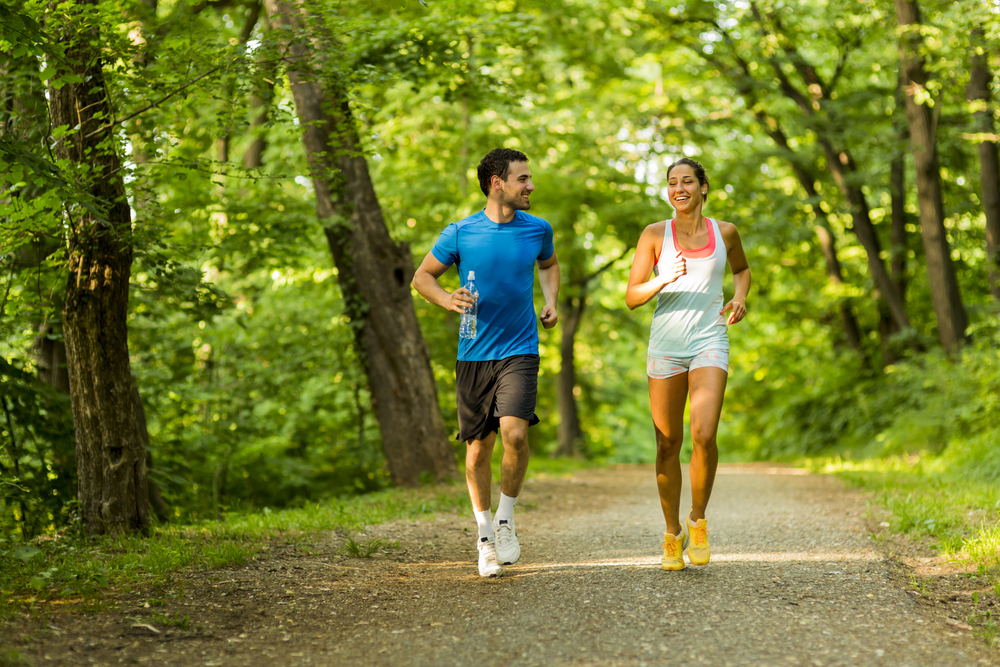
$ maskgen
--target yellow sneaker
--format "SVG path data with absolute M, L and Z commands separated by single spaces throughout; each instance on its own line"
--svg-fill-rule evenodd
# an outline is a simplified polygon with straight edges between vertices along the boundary
M 683 553 L 685 542 L 683 534 L 676 536 L 669 533 L 665 533 L 664 540 L 664 552 L 661 561 L 662 569 L 669 571 L 675 571 L 685 569 L 685 564 L 683 558 Z
M 692 522 L 689 517 L 685 517 L 685 527 L 691 543 L 687 546 L 688 558 L 692 564 L 701 566 L 709 563 L 711 552 L 708 538 L 709 534 L 707 527 L 707 519 L 701 519 L 696 522 Z

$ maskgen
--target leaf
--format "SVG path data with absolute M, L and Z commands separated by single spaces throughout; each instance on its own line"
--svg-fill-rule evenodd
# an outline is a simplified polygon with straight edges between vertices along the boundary
M 23 546 L 14 549 L 13 553 L 14 557 L 26 563 L 28 562 L 37 555 L 41 553 L 41 550 L 30 546 Z
M 160 634 L 160 630 L 149 624 L 143 623 L 136 623 L 131 626 L 134 629 L 146 630 L 154 634 Z

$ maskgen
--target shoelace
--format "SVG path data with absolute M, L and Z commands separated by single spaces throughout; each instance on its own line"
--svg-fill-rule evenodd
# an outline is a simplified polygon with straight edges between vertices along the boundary
M 665 538 L 664 545 L 666 556 L 672 558 L 677 555 L 677 544 L 675 540 L 670 540 L 669 538 Z
M 695 526 L 692 531 L 692 540 L 695 545 L 700 546 L 707 543 L 707 524 L 703 524 L 699 526 Z

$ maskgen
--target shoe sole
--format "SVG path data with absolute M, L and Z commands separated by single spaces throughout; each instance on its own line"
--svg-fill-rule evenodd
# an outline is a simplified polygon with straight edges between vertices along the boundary
M 685 565 L 686 564 L 682 563 L 677 566 L 667 566 L 661 564 L 661 568 L 665 571 L 679 571 L 685 569 Z
M 511 560 L 508 560 L 502 561 L 501 565 L 512 565 L 519 561 L 520 556 L 520 552 L 518 552 L 517 556 Z
M 697 566 L 704 566 L 710 563 L 710 558 L 703 561 L 698 561 L 690 557 L 690 552 L 688 555 L 691 564 Z

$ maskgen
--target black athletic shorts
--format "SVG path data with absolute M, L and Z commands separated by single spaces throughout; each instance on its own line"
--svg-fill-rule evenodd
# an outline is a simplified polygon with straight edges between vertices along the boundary
M 499 430 L 499 418 L 505 416 L 518 417 L 529 421 L 529 426 L 540 422 L 535 413 L 539 359 L 539 355 L 517 355 L 500 360 L 480 361 L 458 361 L 456 367 L 456 382 L 459 428 L 458 441 L 480 440 Z

